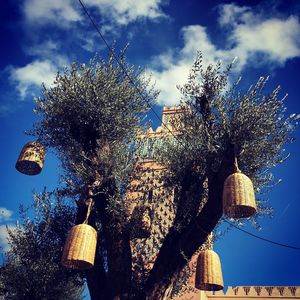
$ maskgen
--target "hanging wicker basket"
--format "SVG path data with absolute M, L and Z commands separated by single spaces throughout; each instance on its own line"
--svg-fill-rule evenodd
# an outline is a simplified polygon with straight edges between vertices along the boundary
M 36 142 L 30 142 L 25 145 L 22 150 L 16 163 L 16 169 L 20 172 L 27 175 L 35 175 L 39 174 L 42 170 L 43 165 L 45 157 L 45 152 L 46 154 L 45 148 L 43 145 Z
M 95 229 L 91 226 L 86 224 L 81 224 L 72 227 L 68 234 L 65 244 L 62 257 L 62 265 L 68 268 L 74 269 L 81 270 L 92 268 L 94 264 L 96 248 L 97 238 L 97 233 Z
M 219 257 L 215 251 L 211 250 L 204 250 L 206 251 L 201 251 L 198 257 L 196 269 L 195 287 L 200 290 L 213 291 L 217 291 L 223 289 L 224 285 L 223 280 L 221 265 Z
M 223 204 L 224 212 L 228 217 L 235 218 L 246 218 L 251 216 L 256 213 L 256 206 L 255 195 L 253 185 L 251 180 L 245 175 L 239 172 L 236 172 L 227 177 L 224 183 L 223 194 Z

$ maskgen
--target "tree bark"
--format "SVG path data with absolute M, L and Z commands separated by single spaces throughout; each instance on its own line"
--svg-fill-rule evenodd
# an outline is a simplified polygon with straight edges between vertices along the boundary
M 131 258 L 130 237 L 123 223 L 124 220 L 112 216 L 108 210 L 108 202 L 111 197 L 116 200 L 120 197 L 114 183 L 111 179 L 110 181 L 105 183 L 105 186 L 100 187 L 107 192 L 101 193 L 95 196 L 95 206 L 101 222 L 101 230 L 103 245 L 106 253 L 107 265 L 106 280 L 109 291 L 109 297 L 106 298 L 107 300 L 112 299 L 116 300 L 119 299 L 123 300 L 128 299 L 131 285 L 131 265 L 132 263 Z M 97 277 L 97 271 L 93 274 L 90 274 L 91 277 Z M 97 278 L 92 279 L 97 281 Z
M 105 270 L 104 269 L 103 262 L 99 254 L 98 254 L 95 259 L 95 264 L 93 268 L 87 271 L 87 283 L 89 290 L 91 300 L 106 300 L 111 298 L 111 296 L 109 288 L 108 281 Z M 97 247 L 97 253 L 98 253 L 99 249 L 99 247 Z
M 170 284 L 173 277 L 185 267 L 186 263 L 185 257 L 190 259 L 194 254 L 206 240 L 210 232 L 215 228 L 223 214 L 223 205 L 222 201 L 223 185 L 225 180 L 233 171 L 234 153 L 232 145 L 229 146 L 224 156 L 225 158 L 220 167 L 218 172 L 209 171 L 207 175 L 209 192 L 207 201 L 200 213 L 194 217 L 181 233 L 176 232 L 173 226 L 166 237 L 163 245 L 161 248 L 155 263 L 146 284 L 144 293 L 140 299 L 155 299 L 159 300 L 163 298 L 166 290 Z
M 218 172 L 207 171 L 208 187 L 208 199 L 202 210 L 198 214 L 199 208 L 196 204 L 192 212 L 193 216 L 186 225 L 182 219 L 182 214 L 179 213 L 165 238 L 156 260 L 148 278 L 145 284 L 138 293 L 132 293 L 131 288 L 131 260 L 130 237 L 128 233 L 123 228 L 119 227 L 118 220 L 111 220 L 111 216 L 107 210 L 108 195 L 100 194 L 95 199 L 96 208 L 100 216 L 105 247 L 107 251 L 107 256 L 108 272 L 104 272 L 99 268 L 89 273 L 88 283 L 92 299 L 103 299 L 104 294 L 106 299 L 121 300 L 131 299 L 140 300 L 159 300 L 164 299 L 165 293 L 175 275 L 177 275 L 187 264 L 186 258 L 190 259 L 193 255 L 206 240 L 208 235 L 215 227 L 222 216 L 223 210 L 222 199 L 223 185 L 226 177 L 233 172 L 234 151 L 231 144 L 224 154 L 224 159 L 220 167 Z M 184 204 L 186 196 L 194 197 L 193 201 L 199 205 L 203 190 L 203 179 L 192 178 L 187 174 L 183 181 L 183 187 L 180 196 L 179 203 Z M 110 189 L 110 197 L 117 197 L 120 196 L 111 189 L 113 185 L 111 183 L 107 185 Z M 106 290 L 101 287 L 100 279 L 108 287 Z M 179 231 L 177 225 L 183 226 Z

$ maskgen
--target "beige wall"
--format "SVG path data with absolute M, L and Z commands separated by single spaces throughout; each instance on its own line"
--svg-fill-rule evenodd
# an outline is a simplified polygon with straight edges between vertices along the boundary
M 236 287 L 234 288 L 229 286 L 226 292 L 220 291 L 214 293 L 210 292 L 203 292 L 199 293 L 199 298 L 197 299 L 204 300 L 214 299 L 223 300 L 251 299 L 258 298 L 262 300 L 265 299 L 300 299 L 300 287 L 291 286 L 287 287 L 279 286 L 248 286 Z

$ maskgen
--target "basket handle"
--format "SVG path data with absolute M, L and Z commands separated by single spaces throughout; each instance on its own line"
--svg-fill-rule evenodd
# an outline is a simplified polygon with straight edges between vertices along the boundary
M 88 219 L 90 215 L 92 207 L 93 201 L 90 197 L 86 202 L 88 203 L 87 212 L 86 217 L 83 223 L 83 224 L 87 224 L 88 223 Z

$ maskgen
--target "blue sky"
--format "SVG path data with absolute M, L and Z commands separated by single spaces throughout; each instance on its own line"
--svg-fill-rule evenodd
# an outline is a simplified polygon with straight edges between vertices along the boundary
M 283 96 L 287 91 L 287 114 L 300 112 L 299 95 L 300 41 L 300 1 L 202 1 L 196 0 L 180 1 L 146 0 L 142 1 L 126 0 L 86 0 L 84 2 L 110 44 L 114 42 L 117 49 L 122 49 L 129 41 L 128 59 L 131 63 L 148 68 L 161 91 L 157 109 L 162 110 L 161 105 L 170 105 L 178 103 L 180 96 L 175 85 L 184 83 L 197 51 L 202 50 L 206 64 L 222 59 L 225 64 L 238 57 L 232 78 L 242 75 L 241 85 L 246 88 L 260 76 L 270 75 L 269 89 L 281 84 Z M 31 190 L 41 191 L 44 186 L 54 188 L 59 181 L 59 170 L 57 160 L 51 154 L 47 155 L 44 170 L 40 176 L 27 177 L 17 172 L 14 167 L 17 156 L 24 143 L 31 139 L 23 131 L 30 129 L 34 116 L 32 112 L 34 96 L 40 95 L 42 81 L 49 87 L 52 83 L 56 72 L 73 61 L 86 63 L 97 53 L 106 58 L 107 50 L 88 21 L 77 0 L 54 1 L 27 0 L 7 0 L 0 3 L 1 28 L 0 83 L 0 136 L 2 141 L 0 149 L 1 177 L 0 202 L 0 243 L 5 248 L 5 224 L 14 225 L 18 217 L 18 207 L 20 203 L 31 204 Z M 214 246 L 222 261 L 225 285 L 300 285 L 300 251 L 283 248 L 263 242 L 233 229 Z M 244 228 L 258 235 L 280 242 L 300 247 L 300 200 L 299 175 L 300 159 L 299 155 L 300 137 L 298 128 L 295 143 L 286 148 L 292 155 L 285 164 L 274 169 L 275 176 L 284 180 L 265 197 L 270 199 L 269 204 L 274 207 L 274 217 L 259 220 L 263 230 L 258 232 L 248 224 Z

